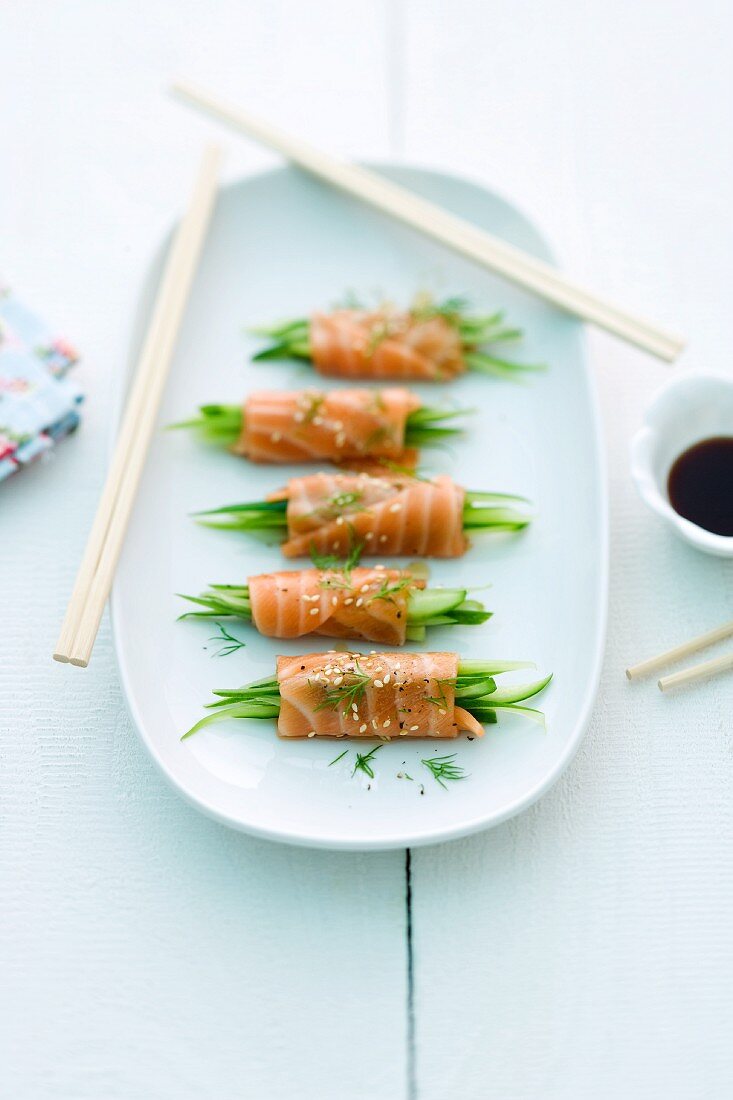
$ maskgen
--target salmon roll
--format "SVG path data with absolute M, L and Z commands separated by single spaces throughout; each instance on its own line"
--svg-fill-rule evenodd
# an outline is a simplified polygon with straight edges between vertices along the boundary
M 292 320 L 253 331 L 273 342 L 253 357 L 256 361 L 279 359 L 306 359 L 321 375 L 349 379 L 381 379 L 449 382 L 467 370 L 503 378 L 515 376 L 519 371 L 539 369 L 503 359 L 490 352 L 491 346 L 519 339 L 522 331 L 507 325 L 502 312 L 486 315 L 472 314 L 465 299 L 451 298 L 438 302 L 422 294 L 408 309 L 400 309 L 387 302 L 373 309 L 354 304 L 328 311 L 317 311 L 307 318 Z
M 429 628 L 457 625 L 479 625 L 489 619 L 491 614 L 480 601 L 468 598 L 467 588 L 426 588 L 426 577 L 412 571 L 380 567 L 343 567 L 272 572 L 250 577 L 245 586 L 216 585 L 197 596 L 184 597 L 197 606 L 197 611 L 186 611 L 180 618 L 238 618 L 251 623 L 260 634 L 273 638 L 292 639 L 310 635 L 368 641 L 400 647 L 407 641 L 423 641 Z
M 490 492 L 468 492 L 445 474 L 429 480 L 410 472 L 386 469 L 380 476 L 364 472 L 320 473 L 291 479 L 286 486 L 265 501 L 232 505 L 199 514 L 199 521 L 210 526 L 252 531 L 268 530 L 282 537 L 282 553 L 290 559 L 315 553 L 345 557 L 356 544 L 364 555 L 451 558 L 462 556 L 468 546 L 467 531 L 518 531 L 530 521 L 523 509 L 524 498 Z
M 483 736 L 485 725 L 496 721 L 498 712 L 506 708 L 543 721 L 542 713 L 520 705 L 543 690 L 549 684 L 551 676 L 520 685 L 497 687 L 496 676 L 527 665 L 523 662 L 499 661 L 462 661 L 455 652 L 395 653 L 333 652 L 277 657 L 275 675 L 242 688 L 216 690 L 217 701 L 209 705 L 214 709 L 183 736 L 190 736 L 205 726 L 225 719 L 259 718 L 276 720 L 278 736 L 285 739 L 334 738 L 397 740 L 404 738 L 436 740 L 455 739 L 463 732 L 475 737 Z
M 258 391 L 250 394 L 242 406 L 214 405 L 201 406 L 198 417 L 172 426 L 194 428 L 208 441 L 228 448 L 235 454 L 261 464 L 307 463 L 326 460 L 337 464 L 386 460 L 414 467 L 418 458 L 418 447 L 440 444 L 460 434 L 460 429 L 445 423 L 466 414 L 462 411 L 425 406 L 419 397 L 404 388 L 390 387 L 378 390 L 351 388 L 324 392 L 314 389 L 295 391 Z

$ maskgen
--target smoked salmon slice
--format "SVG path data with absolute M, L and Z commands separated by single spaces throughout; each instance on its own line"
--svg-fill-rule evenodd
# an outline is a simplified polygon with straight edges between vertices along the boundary
M 455 690 L 458 667 L 458 654 L 438 652 L 422 654 L 314 654 L 297 657 L 277 657 L 277 676 L 281 700 L 277 731 L 282 738 L 325 737 L 367 737 L 456 738 L 460 730 L 454 716 Z
M 262 635 L 279 638 L 295 638 L 310 634 L 336 638 L 367 640 L 390 645 L 403 645 L 406 639 L 408 597 L 410 590 L 424 587 L 424 582 L 401 570 L 358 567 L 347 574 L 341 571 L 312 569 L 264 574 L 249 578 L 249 591 L 254 625 Z
M 355 304 L 325 312 L 317 310 L 308 317 L 253 330 L 258 334 L 269 338 L 274 342 L 254 356 L 255 360 L 292 358 L 309 360 L 321 375 L 349 379 L 385 379 L 448 382 L 468 369 L 504 378 L 513 376 L 522 371 L 539 369 L 497 357 L 488 348 L 521 337 L 521 330 L 506 326 L 502 312 L 481 316 L 471 312 L 465 299 L 450 298 L 438 303 L 427 295 L 419 295 L 408 309 L 400 309 L 388 302 L 371 309 Z
M 287 511 L 288 537 L 281 547 L 286 558 L 307 555 L 313 546 L 320 553 L 346 553 L 349 538 L 363 542 L 365 553 L 449 558 L 463 555 L 468 545 L 463 529 L 463 511 L 465 490 L 445 474 L 428 481 L 406 475 L 385 472 L 380 478 L 361 473 L 341 474 L 317 474 L 289 481 Z
M 401 461 L 404 453 L 407 422 L 410 413 L 420 408 L 421 400 L 407 389 L 394 387 L 381 390 L 345 389 L 324 393 L 313 391 L 296 392 L 264 391 L 250 394 L 245 403 L 242 432 L 233 450 L 253 461 L 264 463 L 290 463 L 329 460 L 336 462 L 368 456 L 386 458 Z
M 351 378 L 406 379 L 426 381 L 447 381 L 466 370 L 459 332 L 443 317 L 437 316 L 421 319 L 410 314 L 383 310 L 372 312 L 353 310 L 340 310 L 329 314 L 314 313 L 310 321 L 310 344 L 314 368 L 322 375 Z

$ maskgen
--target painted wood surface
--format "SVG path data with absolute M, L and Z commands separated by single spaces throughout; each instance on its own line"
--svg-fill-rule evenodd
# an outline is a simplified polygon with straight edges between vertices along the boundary
M 648 396 L 669 376 L 670 369 L 594 333 L 591 342 L 606 426 L 612 507 L 610 616 L 604 677 L 591 730 L 573 765 L 553 791 L 530 812 L 489 834 L 412 855 L 418 1081 L 422 1100 L 447 1097 L 564 1100 L 569 1097 L 706 1099 L 726 1096 L 733 1086 L 733 1053 L 728 1034 L 733 968 L 733 880 L 731 767 L 733 679 L 720 680 L 685 695 L 662 697 L 652 682 L 628 685 L 622 672 L 627 664 L 727 618 L 733 602 L 733 573 L 725 562 L 698 554 L 657 524 L 635 495 L 628 473 L 627 446 Z M 684 366 L 730 370 L 728 341 L 733 214 L 724 196 L 732 187 L 733 76 L 728 61 L 731 39 L 730 9 L 722 4 L 525 2 L 488 6 L 457 0 L 450 21 L 440 19 L 443 4 L 409 4 L 403 153 L 409 160 L 454 163 L 505 193 L 539 221 L 570 268 L 613 296 L 632 302 L 691 335 Z
M 85 350 L 80 377 L 90 396 L 82 432 L 59 449 L 57 460 L 1 487 L 0 858 L 3 996 L 0 1060 L 1 1091 L 20 1098 L 95 1097 L 438 1098 L 723 1098 L 733 1085 L 729 1026 L 733 972 L 731 818 L 732 680 L 664 699 L 651 684 L 626 685 L 623 666 L 731 615 L 733 578 L 730 568 L 675 541 L 642 507 L 629 483 L 626 449 L 642 405 L 670 370 L 599 335 L 591 338 L 605 418 L 612 498 L 611 610 L 605 674 L 590 734 L 566 777 L 537 807 L 492 833 L 411 855 L 414 1047 L 411 1052 L 404 855 L 359 856 L 293 851 L 238 836 L 203 819 L 166 788 L 129 729 L 106 631 L 87 674 L 75 674 L 48 659 L 101 483 L 116 379 L 127 351 L 130 314 L 149 251 L 180 206 L 208 124 L 167 101 L 159 91 L 173 72 L 210 84 L 338 151 L 365 158 L 391 156 L 463 172 L 503 192 L 539 222 L 569 269 L 693 336 L 685 365 L 727 369 L 733 227 L 731 10 L 722 0 L 668 1 L 464 0 L 198 2 L 53 5 L 32 0 L 0 11 L 3 174 L 0 209 L 0 268 L 21 294 L 49 315 Z M 226 166 L 231 179 L 272 161 L 253 147 L 232 142 Z
M 82 430 L 60 448 L 54 464 L 31 470 L 2 487 L 0 714 L 3 750 L 0 785 L 1 974 L 0 1093 L 25 1099 L 171 1098 L 403 1098 L 406 1076 L 404 853 L 357 857 L 304 851 L 254 841 L 204 819 L 169 790 L 141 747 L 126 715 L 106 625 L 86 674 L 53 663 L 49 657 L 97 499 L 108 452 L 112 402 L 128 349 L 130 317 L 144 269 L 167 224 L 183 206 L 208 126 L 160 94 L 167 77 L 178 72 L 194 75 L 353 153 L 389 155 L 387 17 L 384 4 L 351 4 L 350 19 L 338 18 L 334 3 L 300 4 L 219 4 L 22 4 L 4 12 L 0 144 L 5 151 L 0 216 L 0 265 L 21 295 L 55 319 L 85 352 L 79 377 L 89 395 Z M 225 171 L 231 178 L 270 162 L 257 149 L 231 142 Z

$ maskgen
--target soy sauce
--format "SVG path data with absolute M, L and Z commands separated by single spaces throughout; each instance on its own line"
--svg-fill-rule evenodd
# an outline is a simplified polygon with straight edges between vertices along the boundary
M 703 440 L 683 452 L 672 465 L 668 478 L 668 494 L 671 505 L 678 514 L 710 532 L 726 536 L 733 536 L 733 436 L 720 436 Z

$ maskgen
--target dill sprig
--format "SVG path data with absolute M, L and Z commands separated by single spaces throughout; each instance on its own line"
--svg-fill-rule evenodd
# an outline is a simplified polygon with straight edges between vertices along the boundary
M 395 603 L 394 597 L 407 588 L 415 585 L 415 578 L 411 574 L 391 581 L 388 577 L 383 580 L 379 589 L 368 597 L 370 602 L 373 600 L 383 600 L 386 602 Z
M 321 393 L 308 393 L 309 407 L 304 416 L 304 423 L 308 423 L 312 422 L 323 405 L 325 400 L 325 394 Z
M 246 643 L 231 635 L 221 623 L 216 623 L 219 630 L 219 635 L 212 636 L 209 640 L 216 643 L 221 647 L 210 656 L 226 656 L 231 654 L 246 646 Z
M 328 767 L 332 766 L 337 763 L 346 756 L 349 750 L 345 750 L 335 758 L 329 763 Z
M 412 317 L 418 320 L 428 320 L 434 317 L 441 317 L 453 324 L 458 325 L 462 317 L 470 308 L 471 302 L 464 296 L 453 296 L 446 298 L 442 301 L 432 301 L 429 296 L 418 296 L 410 311 Z
M 370 778 L 374 778 L 374 772 L 371 766 L 374 756 L 384 745 L 378 745 L 365 754 L 356 753 L 356 761 L 352 773 L 353 777 L 357 771 L 362 771 Z
M 323 555 L 318 552 L 312 541 L 309 549 L 311 559 L 315 567 L 321 570 L 335 570 L 342 573 L 350 585 L 350 572 L 358 565 L 365 543 L 357 538 L 355 529 L 352 524 L 346 523 L 349 541 L 348 553 L 344 559 L 334 555 Z
M 421 763 L 428 768 L 434 778 L 443 788 L 447 790 L 447 786 L 443 780 L 454 781 L 466 778 L 467 774 L 461 766 L 455 764 L 456 753 L 445 756 L 421 759 Z
M 362 671 L 357 660 L 354 660 L 354 671 L 344 671 L 342 681 L 339 685 L 332 684 L 326 685 L 324 697 L 320 703 L 316 705 L 315 710 L 331 709 L 337 710 L 343 702 L 342 714 L 345 718 L 362 700 L 371 676 Z
M 426 696 L 426 701 L 441 709 L 447 710 L 449 706 L 449 702 L 445 694 L 445 687 L 449 685 L 455 688 L 456 684 L 456 678 L 439 678 L 434 681 L 439 690 L 439 694 L 435 696 Z

